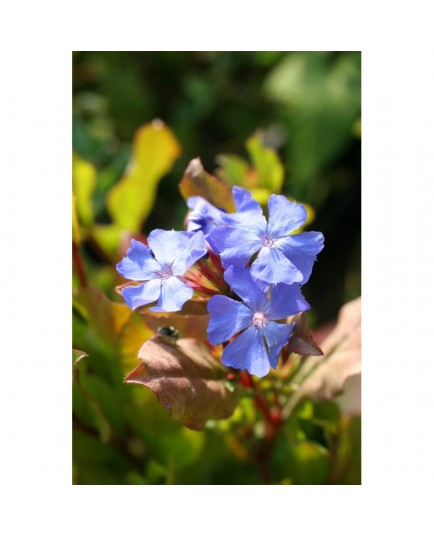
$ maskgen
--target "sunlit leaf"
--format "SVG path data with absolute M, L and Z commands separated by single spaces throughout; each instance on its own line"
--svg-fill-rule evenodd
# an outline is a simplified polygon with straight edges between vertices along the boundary
M 140 365 L 124 379 L 129 383 L 140 383 L 154 391 L 161 405 L 169 409 L 172 417 L 191 429 L 201 430 L 208 419 L 226 419 L 232 414 L 238 398 L 237 393 L 227 389 L 225 382 L 225 370 L 218 362 L 214 360 L 206 347 L 196 339 L 179 339 L 176 344 L 170 344 L 157 335 L 143 345 L 139 353 Z
M 94 220 L 94 212 L 92 202 L 92 197 L 96 184 L 96 170 L 94 166 L 75 153 L 73 153 L 72 162 L 72 175 L 73 191 L 75 196 L 77 213 L 79 220 L 84 227 L 90 227 Z
M 326 356 L 304 382 L 301 387 L 301 391 L 313 398 L 320 399 L 330 398 L 342 392 L 348 378 L 361 372 L 361 302 L 360 298 L 347 304 L 341 309 L 336 327 L 322 345 Z
M 135 232 L 139 231 L 142 224 L 146 219 L 152 209 L 155 199 L 157 185 L 161 178 L 169 172 L 181 151 L 180 145 L 170 129 L 160 120 L 156 120 L 141 127 L 136 133 L 133 144 L 133 155 L 125 173 L 119 182 L 110 190 L 107 200 L 107 208 L 115 223 L 122 228 Z
M 73 243 L 78 246 L 80 244 L 81 240 L 80 226 L 79 225 L 77 213 L 77 209 L 76 205 L 77 203 L 75 195 L 73 193 L 72 200 L 72 235 Z
M 245 178 L 249 168 L 249 164 L 245 159 L 233 154 L 221 154 L 216 157 L 216 163 L 220 166 L 218 176 L 227 183 L 232 186 L 236 185 L 241 186 L 245 186 Z
M 106 256 L 114 261 L 119 258 L 119 249 L 125 235 L 130 236 L 130 232 L 125 230 L 120 226 L 116 224 L 100 224 L 98 225 L 94 225 L 91 230 L 91 235 L 102 252 Z
M 149 311 L 149 307 L 142 308 L 141 313 L 146 324 L 150 328 L 156 333 L 160 327 L 167 326 L 173 326 L 179 333 L 179 338 L 193 338 L 203 340 L 207 340 L 207 329 L 209 321 L 209 315 L 206 307 L 206 303 L 189 300 L 183 306 L 181 311 L 173 313 L 167 312 L 155 312 Z
M 189 164 L 179 185 L 180 192 L 185 200 L 193 196 L 201 196 L 207 200 L 215 206 L 228 212 L 234 212 L 235 208 L 230 187 L 225 183 L 219 179 L 209 174 L 205 171 L 199 158 L 194 158 Z
M 255 169 L 258 176 L 258 186 L 270 189 L 271 193 L 280 193 L 282 188 L 284 176 L 284 171 L 283 166 L 275 150 L 264 146 L 261 134 L 257 133 L 249 138 L 246 143 L 246 146 Z
M 88 322 L 103 341 L 108 345 L 114 345 L 121 330 L 133 313 L 126 304 L 116 303 L 108 299 L 99 289 L 91 288 L 81 288 L 74 291 L 74 299 L 86 312 Z
M 137 355 L 142 345 L 154 335 L 153 331 L 147 325 L 141 313 L 135 312 L 123 327 L 120 332 L 117 339 L 117 346 L 120 363 L 123 373 L 125 374 L 135 366 L 137 361 Z
M 294 386 L 297 390 L 282 413 L 288 417 L 300 399 L 308 397 L 318 400 L 330 399 L 343 392 L 347 381 L 352 377 L 361 373 L 361 300 L 359 298 L 348 303 L 341 309 L 336 327 L 321 345 L 325 356 L 321 357 L 311 356 L 305 359 L 302 366 L 292 380 Z

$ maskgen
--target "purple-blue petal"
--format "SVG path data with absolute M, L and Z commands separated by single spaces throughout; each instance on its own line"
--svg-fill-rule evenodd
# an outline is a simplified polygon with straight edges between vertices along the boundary
M 161 280 L 161 291 L 157 306 L 150 308 L 150 311 L 159 312 L 173 312 L 181 310 L 184 303 L 193 297 L 193 291 L 185 282 L 180 280 L 178 277 L 173 276 L 166 279 Z
M 307 216 L 306 210 L 302 204 L 298 204 L 290 201 L 283 195 L 276 195 L 274 194 L 270 196 L 268 203 L 269 214 L 268 219 L 267 234 L 273 238 L 280 238 L 285 236 L 301 227 L 306 220 Z
M 293 263 L 289 261 L 281 251 L 275 247 L 263 247 L 260 252 L 257 258 L 253 263 L 251 267 L 251 273 L 256 278 L 271 284 L 283 283 L 290 284 L 295 282 L 299 282 L 303 279 L 303 275 Z
M 262 209 L 258 201 L 253 198 L 251 192 L 243 188 L 238 186 L 233 186 L 232 193 L 237 212 L 246 212 L 255 213 L 262 216 Z
M 254 253 L 256 253 L 261 247 L 261 240 L 255 233 L 240 229 L 224 227 L 217 227 L 212 233 L 212 239 L 221 256 L 223 267 L 226 268 L 232 265 L 244 267 L 248 262 Z
M 324 248 L 324 237 L 322 233 L 318 232 L 307 232 L 282 238 L 276 241 L 276 247 L 280 249 L 284 254 L 298 269 L 302 273 L 303 277 L 301 284 L 304 284 L 309 278 L 311 274 L 314 262 L 318 253 Z
M 266 326 L 263 329 L 265 337 L 269 350 L 269 358 L 270 364 L 273 368 L 277 368 L 280 353 L 283 346 L 287 343 L 293 327 L 293 324 L 279 324 L 275 322 L 268 322 Z
M 122 289 L 121 293 L 128 306 L 133 310 L 141 306 L 146 305 L 155 301 L 160 297 L 160 279 L 153 279 L 137 286 L 128 286 Z
M 224 349 L 222 357 L 222 363 L 226 366 L 242 370 L 247 369 L 249 373 L 259 377 L 263 377 L 267 375 L 270 369 L 270 365 L 263 338 L 262 329 L 256 327 L 252 325 L 243 332 L 232 342 Z
M 222 220 L 221 216 L 223 212 L 214 206 L 202 197 L 200 196 L 194 196 L 187 199 L 187 204 L 191 211 L 187 217 L 187 231 L 195 232 L 201 230 L 207 239 L 209 234 L 217 225 L 222 225 Z
M 153 258 L 147 246 L 132 238 L 130 247 L 127 252 L 127 255 L 115 266 L 119 274 L 128 279 L 135 281 L 142 281 L 152 279 L 154 276 L 155 271 L 160 269 L 158 262 Z
M 265 312 L 266 316 L 271 320 L 279 320 L 310 309 L 310 306 L 303 296 L 299 284 L 285 285 L 287 284 L 277 284 L 271 288 L 271 299 L 266 303 Z
M 265 305 L 267 298 L 266 290 L 264 293 L 264 285 L 260 284 L 252 278 L 250 271 L 247 269 L 235 266 L 231 266 L 224 272 L 224 278 L 231 288 L 246 304 L 253 312 L 261 312 Z
M 210 314 L 210 321 L 208 327 L 208 339 L 211 344 L 220 344 L 228 340 L 233 336 L 247 327 L 252 324 L 252 312 L 247 306 L 242 303 L 221 295 L 218 295 L 211 298 L 208 303 L 207 307 Z

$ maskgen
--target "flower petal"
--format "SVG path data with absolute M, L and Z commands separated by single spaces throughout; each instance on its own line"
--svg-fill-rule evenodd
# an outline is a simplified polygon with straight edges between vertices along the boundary
M 240 229 L 236 229 L 227 227 L 217 227 L 212 233 L 212 240 L 221 256 L 223 267 L 226 268 L 232 265 L 244 267 L 250 259 L 253 254 L 261 248 L 261 240 L 255 233 Z
M 188 224 L 187 227 L 187 231 L 194 232 L 201 230 L 207 239 L 210 232 L 214 227 L 223 223 L 221 217 L 222 211 L 216 208 L 216 207 L 200 196 L 195 196 L 188 198 L 187 205 L 191 210 L 187 217 Z
M 269 348 L 269 360 L 270 364 L 273 368 L 277 368 L 280 352 L 283 346 L 288 342 L 293 326 L 289 324 L 279 324 L 275 322 L 268 322 L 266 326 L 263 329 L 266 341 Z
M 140 242 L 132 238 L 130 247 L 127 252 L 127 255 L 115 266 L 119 274 L 128 279 L 135 281 L 142 281 L 154 278 L 155 276 L 155 271 L 160 270 L 160 266 L 156 260 L 152 256 L 147 246 Z
M 160 279 L 153 279 L 137 286 L 128 286 L 122 289 L 121 293 L 128 306 L 133 310 L 141 306 L 146 305 L 155 301 L 160 297 Z
M 222 214 L 222 221 L 224 225 L 231 227 L 240 227 L 261 236 L 265 234 L 267 223 L 260 205 L 257 201 L 252 198 L 252 194 L 248 191 L 240 187 L 235 186 L 232 191 L 234 200 L 237 210 L 237 212 L 232 214 Z
M 264 292 L 264 286 L 253 279 L 248 269 L 235 266 L 231 266 L 224 272 L 224 278 L 231 288 L 246 304 L 253 312 L 261 312 L 265 305 L 267 298 L 266 290 L 268 289 L 268 284 Z
M 151 232 L 148 238 L 149 245 L 159 263 L 164 271 L 171 270 L 174 275 L 183 275 L 196 261 L 207 253 L 205 241 L 202 231 L 194 233 L 179 231 L 165 231 L 158 229 Z
M 296 284 L 289 285 L 283 284 L 277 284 L 271 288 L 271 299 L 267 303 L 265 309 L 266 316 L 271 320 L 279 320 L 287 317 L 310 309 L 310 305 L 304 298 L 301 292 L 300 285 Z
M 290 201 L 283 195 L 276 195 L 274 194 L 270 196 L 268 203 L 269 214 L 268 219 L 267 234 L 274 238 L 280 238 L 285 236 L 302 226 L 306 220 L 307 216 L 306 210 L 302 204 L 298 204 Z
M 324 248 L 324 236 L 319 232 L 306 232 L 303 233 L 283 238 L 276 241 L 276 247 L 280 249 L 289 260 L 299 269 L 303 276 L 301 283 L 302 284 L 306 283 L 310 276 L 312 271 L 313 264 L 316 259 L 316 255 Z
M 251 267 L 251 273 L 256 278 L 271 284 L 284 283 L 289 285 L 295 282 L 299 282 L 302 280 L 303 276 L 296 266 L 290 262 L 280 250 L 275 247 L 263 247 L 260 252 L 257 258 L 253 263 Z
M 238 369 L 247 369 L 250 374 L 260 377 L 267 375 L 270 369 L 270 365 L 263 339 L 262 329 L 251 326 L 243 332 L 232 342 L 224 349 L 222 357 L 222 362 L 225 366 L 229 366 Z
M 175 276 L 173 276 L 166 279 L 161 280 L 161 291 L 157 306 L 150 308 L 150 311 L 159 312 L 173 312 L 181 310 L 184 303 L 193 297 L 193 289 L 189 287 L 186 283 Z
M 210 314 L 210 320 L 208 328 L 208 339 L 211 344 L 220 344 L 228 340 L 234 335 L 252 324 L 252 311 L 244 304 L 231 299 L 225 296 L 218 295 L 211 298 L 208 303 L 207 307 Z
M 238 186 L 234 186 L 232 190 L 233 197 L 237 212 L 256 212 L 260 216 L 263 214 L 262 209 L 259 203 L 252 197 L 252 193 L 245 189 Z

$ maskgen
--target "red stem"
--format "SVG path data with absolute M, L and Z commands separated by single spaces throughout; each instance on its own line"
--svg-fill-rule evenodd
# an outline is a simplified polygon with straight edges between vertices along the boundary
M 76 269 L 77 276 L 78 276 L 81 286 L 87 287 L 87 278 L 82 257 L 79 246 L 73 242 L 73 262 Z

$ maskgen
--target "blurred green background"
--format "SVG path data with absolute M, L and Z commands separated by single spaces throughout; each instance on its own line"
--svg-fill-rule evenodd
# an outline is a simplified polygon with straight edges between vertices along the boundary
M 334 320 L 342 304 L 360 295 L 361 167 L 361 52 L 77 52 L 73 53 L 73 146 L 75 153 L 95 166 L 96 180 L 91 202 L 93 218 L 98 225 L 112 221 L 105 205 L 108 192 L 119 181 L 130 158 L 134 134 L 140 126 L 159 117 L 171 129 L 183 150 L 170 172 L 159 182 L 155 203 L 141 230 L 145 235 L 155 228 L 181 229 L 187 208 L 177 186 L 189 161 L 198 155 L 207 171 L 217 173 L 219 154 L 235 154 L 247 159 L 246 140 L 260 129 L 265 144 L 278 152 L 286 171 L 282 192 L 312 206 L 317 216 L 308 229 L 323 232 L 326 242 L 303 293 L 311 304 L 310 324 L 317 327 Z M 87 296 L 74 302 L 74 346 L 91 355 L 77 365 L 74 375 L 74 482 L 82 484 L 235 483 L 261 483 L 261 476 L 238 434 L 230 431 L 254 416 L 247 401 L 229 423 L 211 425 L 204 433 L 193 432 L 168 419 L 167 412 L 158 406 L 152 393 L 141 387 L 121 384 L 123 375 L 135 365 L 136 347 L 127 351 L 109 345 L 106 336 L 116 321 L 108 312 L 98 326 L 92 325 L 92 310 L 106 310 Z M 306 422 L 297 428 L 295 444 L 280 437 L 271 465 L 273 483 L 356 483 L 360 478 L 359 423 L 349 419 L 343 426 L 336 407 L 306 402 L 285 433 L 291 434 L 296 422 Z M 82 239 L 83 264 L 91 284 L 113 298 L 114 269 L 93 243 Z M 335 447 L 333 464 L 328 439 L 331 433 L 306 424 L 314 413 L 327 414 L 330 427 L 345 426 L 341 444 Z M 335 458 L 340 450 L 347 453 L 347 459 Z M 129 358 L 120 364 L 118 355 Z M 144 335 L 137 329 L 137 341 Z

